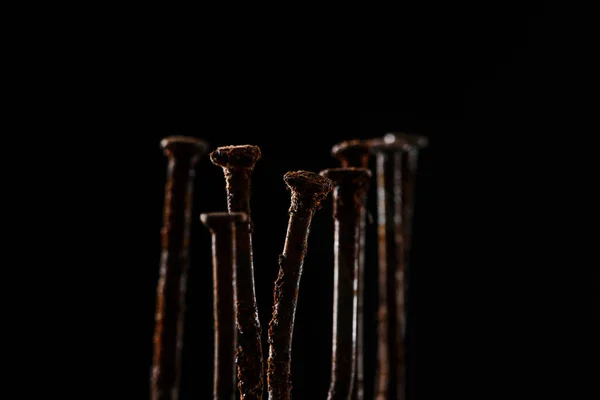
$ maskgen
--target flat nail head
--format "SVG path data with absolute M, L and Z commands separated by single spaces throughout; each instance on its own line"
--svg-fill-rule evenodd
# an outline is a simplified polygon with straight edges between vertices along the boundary
M 200 214 L 200 221 L 206 226 L 210 228 L 229 223 L 243 223 L 248 221 L 246 213 L 242 212 L 234 212 L 230 213 L 226 212 L 209 212 Z
M 370 151 L 368 144 L 364 141 L 355 139 L 341 142 L 333 146 L 331 150 L 331 153 L 334 158 L 341 160 L 351 157 L 359 158 L 368 155 Z
M 210 159 L 213 164 L 226 168 L 243 168 L 252 169 L 257 161 L 261 158 L 261 152 L 259 146 L 249 145 L 235 145 L 231 146 L 227 146 L 219 147 L 210 154 Z
M 416 134 L 411 133 L 395 132 L 385 134 L 383 139 L 385 143 L 392 145 L 398 143 L 403 146 L 406 146 L 422 148 L 428 146 L 428 139 L 424 136 Z
M 325 199 L 332 189 L 332 183 L 330 179 L 313 172 L 300 170 L 287 172 L 284 176 L 284 181 L 290 190 L 301 197 L 312 197 L 315 208 Z
M 185 155 L 192 156 L 204 154 L 209 150 L 209 145 L 205 140 L 187 136 L 173 135 L 175 136 L 168 136 L 161 140 L 160 145 L 161 148 L 167 156 L 174 156 Z
M 349 167 L 345 168 L 333 168 L 324 170 L 320 172 L 320 175 L 324 176 L 330 179 L 333 185 L 344 183 L 352 183 L 356 184 L 358 188 L 363 187 L 368 184 L 372 175 L 371 170 L 364 168 L 358 168 Z

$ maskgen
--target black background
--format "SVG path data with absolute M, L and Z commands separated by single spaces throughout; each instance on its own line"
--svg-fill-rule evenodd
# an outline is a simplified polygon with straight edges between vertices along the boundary
M 327 64 L 310 63 L 289 51 L 286 59 L 262 69 L 244 56 L 236 63 L 213 67 L 201 78 L 210 83 L 210 96 L 190 86 L 198 79 L 189 73 L 178 75 L 176 65 L 184 59 L 176 50 L 162 45 L 172 79 L 163 79 L 155 91 L 151 73 L 135 96 L 120 99 L 117 113 L 128 114 L 127 123 L 134 136 L 115 138 L 114 146 L 124 158 L 118 179 L 107 181 L 111 191 L 102 195 L 108 208 L 115 209 L 120 218 L 111 227 L 118 244 L 113 249 L 118 261 L 93 272 L 98 279 L 116 279 L 106 302 L 114 312 L 108 334 L 122 349 L 109 376 L 115 387 L 127 386 L 132 391 L 128 398 L 147 398 L 152 351 L 156 284 L 158 276 L 166 159 L 158 147 L 161 138 L 175 133 L 204 138 L 213 148 L 233 144 L 255 144 L 263 151 L 252 176 L 252 213 L 255 224 L 254 255 L 257 300 L 265 340 L 262 351 L 267 355 L 266 332 L 271 314 L 273 286 L 285 237 L 289 196 L 282 179 L 284 172 L 302 169 L 316 172 L 339 164 L 330 155 L 331 145 L 345 139 L 377 137 L 392 131 L 416 132 L 430 137 L 430 146 L 420 154 L 409 305 L 409 400 L 431 398 L 441 392 L 468 398 L 492 398 L 530 379 L 524 367 L 531 355 L 516 352 L 531 339 L 523 329 L 515 336 L 514 326 L 526 326 L 530 313 L 515 301 L 532 288 L 525 283 L 529 265 L 518 257 L 520 242 L 515 234 L 508 240 L 507 232 L 527 233 L 527 223 L 517 217 L 532 208 L 525 193 L 536 185 L 537 159 L 526 144 L 548 133 L 553 127 L 547 101 L 554 89 L 549 33 L 552 22 L 542 4 L 496 8 L 444 6 L 435 15 L 424 8 L 401 17 L 392 44 L 377 47 L 377 54 L 353 60 L 392 73 L 387 81 L 371 71 L 359 80 L 348 70 L 328 70 Z M 300 291 L 293 345 L 294 399 L 326 398 L 330 375 L 333 256 L 333 229 L 330 199 L 314 218 Z M 198 164 L 195 184 L 189 284 L 183 367 L 182 400 L 210 398 L 212 391 L 212 296 L 210 236 L 197 217 L 202 212 L 226 210 L 223 173 L 204 156 Z M 375 225 L 368 226 L 366 324 L 367 393 L 372 393 L 376 339 L 376 268 Z M 370 212 L 376 217 L 374 188 L 369 195 Z M 281 71 L 298 60 L 290 75 Z

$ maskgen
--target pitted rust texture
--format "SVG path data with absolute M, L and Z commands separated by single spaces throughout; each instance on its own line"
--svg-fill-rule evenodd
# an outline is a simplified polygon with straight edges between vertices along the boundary
M 335 224 L 334 239 L 335 272 L 334 289 L 332 362 L 331 381 L 327 400 L 347 400 L 351 398 L 353 390 L 356 368 L 358 300 L 358 280 L 361 218 L 363 214 L 365 194 L 371 175 L 370 170 L 363 168 L 338 168 L 322 171 L 321 175 L 331 178 L 333 185 L 333 215 Z
M 357 325 L 356 362 L 356 375 L 352 397 L 353 400 L 364 400 L 365 395 L 364 386 L 364 310 L 365 262 L 365 245 L 367 212 L 366 207 L 370 181 L 366 185 L 364 192 L 364 197 L 362 201 L 365 206 L 361 209 L 362 213 L 360 217 L 359 236 L 359 245 L 358 288 Z M 370 146 L 364 141 L 355 139 L 336 144 L 331 150 L 332 156 L 340 161 L 342 167 L 369 168 L 369 160 L 371 153 Z
M 226 146 L 218 148 L 210 154 L 210 159 L 214 164 L 222 167 L 225 176 L 227 197 L 227 206 L 229 211 L 236 211 L 245 212 L 250 216 L 251 176 L 255 163 L 261 158 L 261 152 L 259 147 L 251 145 L 238 145 L 234 146 Z
M 248 223 L 239 225 L 236 230 L 236 272 L 235 292 L 236 296 L 235 309 L 238 345 L 236 355 L 236 362 L 238 369 L 238 386 L 240 393 L 240 398 L 246 400 L 262 400 L 264 387 L 263 358 L 261 337 L 262 331 L 259 319 L 255 293 L 252 242 L 252 223 L 250 209 L 251 185 L 251 173 L 255 164 L 261 157 L 260 149 L 256 146 L 247 145 L 219 147 L 209 155 L 214 164 L 222 167 L 226 182 L 228 212 L 246 212 L 248 219 Z
M 242 169 L 247 168 L 251 170 L 253 169 L 255 164 L 261 157 L 261 152 L 259 146 L 249 145 L 233 145 L 229 146 L 222 146 L 213 151 L 210 155 L 211 161 L 215 164 L 227 169 Z
M 151 400 L 177 400 L 179 395 L 180 363 L 183 335 L 184 309 L 187 272 L 189 265 L 188 251 L 192 204 L 193 182 L 195 174 L 194 167 L 199 156 L 207 151 L 209 145 L 202 140 L 181 136 L 173 136 L 161 140 L 161 146 L 169 161 L 165 189 L 164 217 L 162 231 L 162 251 L 160 267 L 160 275 L 157 287 L 157 302 L 154 338 L 154 350 L 151 380 Z
M 331 182 L 330 180 L 312 172 L 306 171 L 294 171 L 284 174 L 284 180 L 289 189 L 292 193 L 291 204 L 289 211 L 292 215 L 300 211 L 313 209 L 315 211 L 321 208 L 321 203 L 329 194 L 331 190 Z
M 289 209 L 289 219 L 286 238 L 283 253 L 279 258 L 279 274 L 274 286 L 274 301 L 272 318 L 269 324 L 268 341 L 270 347 L 269 352 L 267 376 L 269 400 L 291 400 L 292 381 L 291 376 L 291 356 L 294 321 L 300 282 L 312 218 L 315 212 L 321 207 L 321 203 L 328 195 L 331 190 L 331 181 L 326 178 L 312 172 L 303 171 L 289 172 L 284 175 L 284 180 L 291 193 L 291 205 Z
M 214 364 L 213 387 L 213 400 L 235 400 L 237 375 L 235 361 L 235 351 L 237 347 L 234 311 L 235 293 L 233 289 L 236 279 L 234 266 L 235 262 L 235 240 L 236 226 L 247 223 L 247 215 L 243 213 L 214 212 L 201 214 L 200 218 L 203 224 L 210 230 L 212 238 L 213 286 L 214 340 Z

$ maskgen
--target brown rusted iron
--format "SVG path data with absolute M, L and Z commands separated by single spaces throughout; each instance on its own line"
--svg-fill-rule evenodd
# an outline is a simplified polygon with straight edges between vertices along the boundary
M 392 144 L 398 140 L 407 144 L 403 146 L 405 154 L 402 160 L 402 192 L 403 196 L 402 207 L 402 214 L 404 233 L 404 251 L 407 274 L 410 275 L 410 253 L 412 246 L 412 238 L 414 206 L 415 187 L 417 172 L 419 151 L 428 145 L 428 140 L 426 137 L 414 134 L 394 133 L 390 133 L 383 138 L 388 144 Z M 409 279 L 406 279 L 405 292 L 408 300 L 408 283 Z
M 406 400 L 406 355 L 405 334 L 406 330 L 407 254 L 411 229 L 414 196 L 414 175 L 416 171 L 416 149 L 427 145 L 427 139 L 421 136 L 398 133 L 390 133 L 379 139 L 369 141 L 369 145 L 376 156 L 377 163 L 379 267 L 378 357 L 377 361 L 376 400 Z
M 270 345 L 267 375 L 269 400 L 287 400 L 291 399 L 292 382 L 291 377 L 291 361 L 292 341 L 295 313 L 297 303 L 299 287 L 312 219 L 314 214 L 331 190 L 331 181 L 327 178 L 315 173 L 306 171 L 295 171 L 284 174 L 284 180 L 291 193 L 291 202 L 287 232 L 283 253 L 279 258 L 279 272 L 274 289 L 274 301 L 272 318 L 269 324 L 268 341 Z
M 165 192 L 164 217 L 162 232 L 162 251 L 160 267 L 160 275 L 157 287 L 157 298 L 153 363 L 151 378 L 151 400 L 177 400 L 179 395 L 180 369 L 183 332 L 186 280 L 189 263 L 188 253 L 195 165 L 199 157 L 208 151 L 208 143 L 199 139 L 181 136 L 172 136 L 161 140 L 161 146 L 168 159 L 168 168 Z
M 234 288 L 236 275 L 235 266 L 235 250 L 236 246 L 235 237 L 237 227 L 241 224 L 247 224 L 247 215 L 243 213 L 212 212 L 200 214 L 200 221 L 211 231 L 212 241 L 213 287 L 214 341 L 214 359 L 213 400 L 235 400 L 236 389 L 236 380 L 235 350 L 237 346 L 234 310 L 235 298 Z
M 364 168 L 336 168 L 322 171 L 320 174 L 331 179 L 333 187 L 334 247 L 334 298 L 333 321 L 332 360 L 331 382 L 327 400 L 350 400 L 352 396 L 356 368 L 358 297 L 358 280 L 361 218 L 363 215 L 365 192 L 371 174 L 369 170 Z
M 367 197 L 370 181 L 366 183 L 363 202 L 365 206 L 361 208 L 361 212 L 359 230 L 359 241 L 358 291 L 357 320 L 356 367 L 356 371 L 352 397 L 353 400 L 364 400 L 364 307 L 365 264 L 365 243 L 366 221 L 367 212 L 366 209 Z M 337 144 L 331 149 L 332 156 L 339 160 L 342 167 L 369 168 L 369 160 L 370 152 L 369 147 L 364 141 L 356 140 L 349 140 Z
M 261 157 L 260 147 L 249 145 L 219 147 L 209 155 L 214 164 L 222 167 L 226 182 L 228 212 L 246 212 L 248 220 L 246 224 L 241 224 L 236 231 L 236 270 L 235 293 L 236 297 L 235 310 L 237 333 L 237 345 L 236 360 L 238 371 L 238 386 L 241 400 L 261 400 L 263 396 L 263 375 L 262 330 L 259 319 L 255 293 L 252 242 L 252 223 L 250 209 L 251 185 L 251 174 L 255 164 Z
M 352 167 L 357 168 L 368 168 L 370 155 L 370 149 L 369 142 L 355 139 L 341 142 L 333 146 L 331 150 L 331 153 L 333 157 L 340 161 L 342 168 Z

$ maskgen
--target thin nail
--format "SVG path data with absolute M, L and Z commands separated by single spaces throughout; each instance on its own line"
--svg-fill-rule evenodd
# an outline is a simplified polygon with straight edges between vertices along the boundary
M 209 229 L 212 239 L 213 285 L 214 342 L 214 365 L 213 400 L 230 400 L 235 399 L 236 378 L 235 351 L 237 344 L 234 312 L 235 296 L 234 288 L 236 275 L 235 266 L 235 237 L 236 227 L 247 222 L 247 215 L 243 213 L 212 212 L 200 214 L 200 221 Z
M 151 400 L 177 400 L 179 393 L 181 351 L 183 336 L 184 307 L 187 272 L 189 265 L 188 255 L 190 222 L 192 206 L 193 182 L 195 174 L 194 167 L 200 155 L 207 152 L 209 144 L 199 139 L 182 136 L 172 136 L 161 140 L 161 147 L 168 158 L 168 168 L 165 192 L 164 219 L 162 231 L 162 253 L 160 267 L 160 276 L 157 287 L 157 296 L 156 319 L 154 337 L 154 353 L 151 380 Z
M 291 400 L 292 381 L 291 376 L 291 359 L 293 328 L 300 281 L 307 245 L 311 222 L 314 214 L 331 190 L 331 181 L 327 178 L 312 172 L 302 171 L 288 172 L 284 175 L 284 180 L 291 193 L 291 202 L 287 232 L 283 253 L 279 258 L 279 272 L 274 289 L 274 301 L 272 318 L 269 324 L 268 341 L 270 345 L 267 372 L 269 400 Z
M 359 259 L 358 274 L 358 295 L 357 318 L 356 368 L 356 371 L 352 397 L 353 400 L 364 400 L 365 393 L 364 384 L 364 303 L 365 271 L 365 249 L 366 227 L 366 216 L 367 212 L 366 208 L 368 191 L 370 184 L 370 180 L 366 184 L 361 211 L 359 230 L 360 243 L 358 259 Z M 331 149 L 332 156 L 340 161 L 342 167 L 364 168 L 369 169 L 370 148 L 364 141 L 358 140 L 349 140 L 337 144 Z
M 259 319 L 255 293 L 252 242 L 252 224 L 250 208 L 251 186 L 251 174 L 255 164 L 261 157 L 260 149 L 256 146 L 248 145 L 219 147 L 209 155 L 214 164 L 222 167 L 226 182 L 228 212 L 243 212 L 247 214 L 248 220 L 246 224 L 241 224 L 236 230 L 236 269 L 235 292 L 236 298 L 235 311 L 238 345 L 236 355 L 236 360 L 238 371 L 238 386 L 240 393 L 240 398 L 244 400 L 261 400 L 263 396 L 263 365 L 262 344 L 261 340 L 262 330 Z
M 361 219 L 363 215 L 365 192 L 371 174 L 368 169 L 360 168 L 338 168 L 321 171 L 321 175 L 331 178 L 333 187 L 334 249 L 334 291 L 332 365 L 331 382 L 327 400 L 350 400 L 352 395 L 355 377 L 357 342 L 358 290 L 358 279 Z M 352 303 L 352 307 L 347 306 Z

